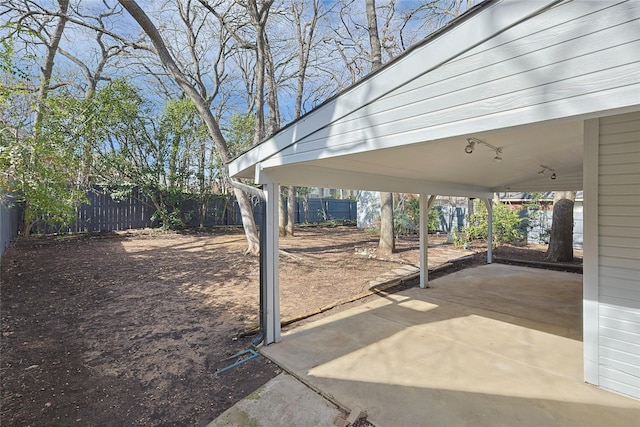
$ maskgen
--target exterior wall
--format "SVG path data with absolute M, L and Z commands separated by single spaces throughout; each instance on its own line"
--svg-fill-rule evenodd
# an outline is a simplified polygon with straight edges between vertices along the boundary
M 380 216 L 380 199 L 379 192 L 365 191 L 360 191 L 357 197 L 357 227 L 362 229 L 375 227 L 378 224 Z
M 591 137 L 586 136 L 585 157 L 592 165 L 585 164 L 585 176 L 588 167 L 597 168 L 597 177 L 585 182 L 585 216 L 587 229 L 585 233 L 585 248 L 589 245 L 589 254 L 585 253 L 585 264 L 596 261 L 598 265 L 585 270 L 585 363 L 587 381 L 594 382 L 602 387 L 640 399 L 640 112 L 602 118 L 592 122 Z M 597 145 L 597 166 L 588 151 L 593 151 Z M 597 235 L 589 222 L 597 219 Z M 597 139 L 598 144 L 594 144 L 590 139 Z

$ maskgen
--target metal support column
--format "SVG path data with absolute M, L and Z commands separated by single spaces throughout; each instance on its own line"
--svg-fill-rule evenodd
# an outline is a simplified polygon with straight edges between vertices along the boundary
M 419 236 L 420 246 L 420 288 L 428 288 L 428 234 L 429 212 L 436 197 L 436 195 L 427 196 L 427 194 L 421 193 L 419 201 L 420 221 L 420 232 Z
M 420 288 L 428 288 L 428 233 L 429 211 L 428 195 L 421 192 L 419 200 L 420 223 L 419 230 L 420 261 Z
M 279 183 L 268 182 L 263 184 L 263 189 L 266 201 L 265 205 L 266 225 L 265 254 L 265 260 L 266 266 L 264 279 L 266 283 L 265 289 L 266 293 L 265 340 L 266 345 L 280 341 L 280 330 L 281 326 L 280 311 L 279 278 L 279 231 L 278 224 L 279 212 L 278 208 L 279 196 Z

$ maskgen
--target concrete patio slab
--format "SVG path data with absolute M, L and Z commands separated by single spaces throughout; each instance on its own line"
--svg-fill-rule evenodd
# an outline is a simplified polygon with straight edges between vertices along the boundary
M 378 427 L 405 426 L 640 426 L 640 402 L 583 383 L 581 328 L 582 275 L 495 264 L 460 271 L 433 281 L 429 289 L 411 289 L 379 298 L 360 306 L 292 330 L 284 334 L 281 343 L 264 347 L 262 352 L 301 380 L 347 410 L 361 408 L 369 414 L 368 420 Z

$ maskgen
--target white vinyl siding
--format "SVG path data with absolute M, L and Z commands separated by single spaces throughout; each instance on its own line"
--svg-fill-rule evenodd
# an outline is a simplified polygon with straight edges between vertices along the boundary
M 598 280 L 599 284 L 598 299 L 599 303 L 598 316 L 599 340 L 598 357 L 599 385 L 640 399 L 640 184 L 640 112 L 601 118 L 599 122 L 598 249 Z
M 626 99 L 628 105 L 636 104 L 640 92 L 640 76 L 637 72 L 640 48 L 640 2 L 592 2 L 574 1 L 561 4 L 491 38 L 443 65 L 389 90 L 383 97 L 363 106 L 335 122 L 304 137 L 265 163 L 266 167 L 425 141 L 568 116 L 592 113 L 610 108 L 607 100 L 615 99 L 617 104 Z M 429 53 L 428 44 L 404 59 L 408 64 Z M 373 90 L 380 91 L 378 80 L 372 79 L 367 82 Z M 603 163 L 602 168 L 621 167 Z M 632 166 L 621 166 L 630 170 Z

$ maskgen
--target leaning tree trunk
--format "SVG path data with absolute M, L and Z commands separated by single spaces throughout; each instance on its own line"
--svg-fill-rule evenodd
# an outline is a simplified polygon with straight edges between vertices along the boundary
M 573 260 L 573 217 L 574 201 L 569 198 L 560 198 L 554 203 L 553 212 L 553 217 L 549 245 L 545 258 L 546 261 L 555 262 L 569 262 Z
M 150 39 L 154 47 L 154 51 L 175 82 L 193 102 L 198 112 L 202 118 L 223 162 L 226 163 L 232 159 L 226 142 L 218 124 L 210 109 L 208 104 L 179 67 L 167 47 L 160 33 L 151 20 L 135 0 L 117 0 L 139 24 Z M 248 244 L 247 253 L 257 255 L 259 251 L 259 241 L 251 204 L 248 195 L 235 187 L 234 190 L 241 212 L 244 229 Z
M 249 196 L 243 191 L 234 187 L 234 193 L 239 206 L 242 218 L 243 227 L 248 245 L 246 252 L 247 254 L 258 255 L 260 246 L 258 232 L 253 215 L 252 205 Z

